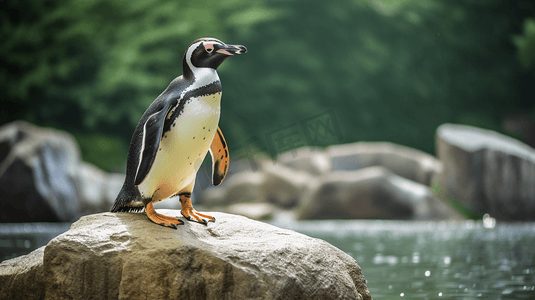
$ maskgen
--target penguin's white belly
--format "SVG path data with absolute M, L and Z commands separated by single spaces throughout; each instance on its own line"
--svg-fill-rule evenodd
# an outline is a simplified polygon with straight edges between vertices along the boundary
M 220 113 L 220 106 L 221 92 L 214 95 L 203 96 L 189 99 L 180 115 L 176 118 L 169 131 L 165 133 L 161 140 L 157 154 L 152 166 L 146 178 L 138 187 L 143 198 L 151 198 L 154 203 L 172 196 L 177 193 L 193 181 L 209 149 L 217 129 Z

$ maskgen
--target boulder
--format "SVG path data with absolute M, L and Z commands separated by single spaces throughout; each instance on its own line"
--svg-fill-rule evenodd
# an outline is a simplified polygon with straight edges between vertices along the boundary
M 275 204 L 283 208 L 292 208 L 298 205 L 301 196 L 309 187 L 315 179 L 313 178 L 315 177 L 306 172 L 293 170 L 280 164 L 272 165 L 273 164 L 268 164 L 263 167 L 264 181 L 260 187 L 261 193 L 261 199 L 266 202 Z
M 354 171 L 336 171 L 319 178 L 315 187 L 311 188 L 303 197 L 297 212 L 298 219 L 385 219 L 408 220 L 430 220 L 463 219 L 455 211 L 435 196 L 430 188 L 424 185 L 394 174 L 384 167 L 376 166 Z
M 450 124 L 444 124 L 437 129 L 436 136 L 437 155 L 443 162 L 443 171 L 438 181 L 438 186 L 447 197 L 451 197 L 469 210 L 481 214 L 488 213 L 493 217 L 499 220 L 514 221 L 522 221 L 535 220 L 535 149 L 517 140 L 492 131 L 469 126 Z
M 236 174 L 226 179 L 220 186 L 207 188 L 200 196 L 202 200 L 199 202 L 206 206 L 216 206 L 247 202 L 259 202 L 262 198 L 260 189 L 264 181 L 264 174 L 260 172 L 245 171 Z
M 327 148 L 326 152 L 331 158 L 333 170 L 357 170 L 372 166 L 382 166 L 390 170 L 397 175 L 425 185 L 429 186 L 433 179 L 441 172 L 442 164 L 438 159 L 428 154 L 418 150 L 389 142 L 359 142 L 355 143 L 331 146 Z
M 41 128 L 22 121 L 17 121 L 0 127 L 0 222 L 33 222 L 74 221 L 82 215 L 109 210 L 123 183 L 125 174 L 107 173 L 90 164 L 81 161 L 79 149 L 73 137 L 67 133 L 59 130 Z
M 268 203 L 239 203 L 221 208 L 226 212 L 233 214 L 241 215 L 254 220 L 258 220 L 265 221 L 273 219 L 278 209 L 275 205 Z
M 148 221 L 145 215 L 128 213 L 104 213 L 84 217 L 72 225 L 70 230 L 52 240 L 45 248 L 41 276 L 35 276 L 35 294 L 27 295 L 24 299 L 191 299 L 372 299 L 360 268 L 354 259 L 324 241 L 243 217 L 220 213 L 212 213 L 218 221 L 207 226 L 187 221 L 176 230 L 158 226 Z M 7 278 L 15 278 L 10 285 L 2 289 L 1 300 L 17 293 L 12 288 L 22 286 L 15 283 L 29 280 L 26 274 L 13 273 L 15 269 L 1 273 L 0 282 L 7 282 Z M 167 215 L 180 216 L 178 211 L 162 210 Z M 13 265 L 12 260 L 1 264 Z M 25 261 L 28 257 L 21 257 L 18 261 Z
M 101 212 L 109 210 L 113 203 L 123 184 L 125 175 L 123 174 L 111 173 L 107 173 L 103 171 L 91 164 L 83 162 L 80 162 L 76 179 L 76 185 L 78 189 L 78 193 L 79 197 L 81 214 L 83 215 Z
M 278 156 L 276 162 L 291 168 L 295 170 L 301 171 L 305 171 L 313 175 L 320 175 L 330 171 L 332 163 L 330 158 L 324 150 L 320 148 L 316 147 L 304 147 L 282 153 Z
M 44 295 L 45 286 L 44 285 L 43 268 L 44 246 L 35 250 L 29 254 L 12 259 L 4 261 L 0 263 L 0 299 L 41 299 L 39 295 Z
M 231 159 L 229 164 L 229 168 L 225 179 L 219 187 L 224 188 L 233 176 L 243 173 L 250 174 L 255 173 L 257 174 L 262 173 L 262 166 L 265 164 L 274 163 L 267 156 L 254 150 L 250 147 L 245 146 L 242 148 L 233 148 L 229 149 Z M 193 193 L 196 203 L 209 205 L 213 205 L 212 200 L 218 200 L 211 195 L 221 196 L 220 190 L 214 192 L 212 181 L 212 163 L 211 158 L 206 158 L 203 164 L 197 173 Z M 259 179 L 257 175 L 255 179 Z
M 75 182 L 80 155 L 76 144 L 73 138 L 64 132 L 48 129 L 42 129 L 24 122 L 14 122 L 0 127 L 0 186 L 2 190 L 0 202 L 0 222 L 18 222 L 31 221 L 35 222 L 68 221 L 77 219 L 80 215 L 80 209 Z

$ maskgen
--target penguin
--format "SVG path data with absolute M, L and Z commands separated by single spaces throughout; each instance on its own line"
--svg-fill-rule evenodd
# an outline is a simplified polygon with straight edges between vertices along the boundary
M 139 212 L 144 209 L 150 221 L 162 226 L 177 229 L 177 225 L 184 225 L 181 220 L 160 214 L 155 211 L 153 204 L 174 196 L 179 196 L 182 214 L 187 220 L 206 224 L 216 221 L 214 217 L 197 212 L 192 206 L 191 197 L 195 182 L 195 177 L 208 151 L 212 158 L 212 183 L 216 186 L 222 183 L 227 173 L 229 162 L 229 151 L 222 132 L 218 126 L 220 115 L 221 83 L 216 70 L 226 58 L 248 52 L 246 47 L 241 45 L 228 45 L 215 38 L 201 38 L 196 40 L 188 47 L 183 56 L 183 74 L 171 81 L 167 88 L 155 99 L 142 116 L 133 133 L 128 151 L 125 181 L 112 207 L 110 212 Z

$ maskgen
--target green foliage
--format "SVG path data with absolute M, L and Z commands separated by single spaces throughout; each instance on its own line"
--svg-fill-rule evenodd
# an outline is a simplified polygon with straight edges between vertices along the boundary
M 93 134 L 75 134 L 74 136 L 77 141 L 80 148 L 82 157 L 87 161 L 90 162 L 103 169 L 119 172 L 124 172 L 124 166 L 126 163 L 128 148 L 125 143 L 119 139 L 100 133 L 95 133 Z
M 117 148 L 116 154 L 127 145 L 131 134 L 142 113 L 171 80 L 182 73 L 181 61 L 184 49 L 195 39 L 202 36 L 215 36 L 224 39 L 227 29 L 237 23 L 249 25 L 272 19 L 276 12 L 263 7 L 259 1 L 238 0 L 224 3 L 211 1 L 99 0 L 94 1 L 72 0 L 25 1 L 8 1 L 1 14 L 0 38 L 3 42 L 0 48 L 3 66 L 0 70 L 2 107 L 0 123 L 4 123 L 17 119 L 25 119 L 38 124 L 63 128 L 75 133 L 81 146 L 84 158 L 98 165 L 112 168 L 115 164 L 108 165 L 109 156 L 103 154 L 110 152 L 95 148 L 98 144 L 86 143 L 84 136 L 100 137 L 104 134 L 119 140 L 122 146 Z M 243 16 L 243 12 L 249 13 L 255 17 Z
M 517 35 L 513 37 L 513 42 L 517 48 L 518 54 L 518 58 L 524 67 L 528 68 L 533 67 L 535 68 L 535 19 L 526 19 L 524 22 L 524 30 L 522 35 Z
M 532 40 L 531 21 L 526 21 L 522 37 L 522 20 L 535 14 L 533 1 L 423 0 L 315 1 L 305 0 L 160 1 L 152 0 L 52 0 L 34 1 L 6 1 L 0 16 L 1 100 L 0 124 L 21 118 L 42 125 L 59 127 L 74 133 L 81 145 L 84 158 L 109 170 L 124 162 L 123 156 L 134 128 L 142 113 L 171 80 L 182 73 L 181 60 L 184 50 L 195 38 L 213 36 L 230 43 L 244 44 L 250 49 L 246 55 L 230 59 L 221 66 L 220 73 L 224 89 L 220 124 L 231 146 L 250 144 L 269 152 L 269 133 L 282 126 L 299 126 L 300 122 L 323 112 L 333 111 L 344 138 L 319 138 L 314 144 L 324 146 L 333 143 L 359 141 L 391 141 L 433 153 L 435 127 L 446 122 L 463 123 L 501 131 L 501 120 L 506 113 L 533 108 L 533 85 L 521 84 L 533 79 L 534 75 L 523 72 L 513 45 L 513 35 L 521 60 L 530 62 Z M 301 144 L 308 143 L 300 131 Z M 94 139 L 105 141 L 101 146 Z
M 240 89 L 239 97 L 251 99 L 251 104 L 232 100 L 224 103 L 233 111 L 243 110 L 256 129 L 257 136 L 278 126 L 302 120 L 316 113 L 330 109 L 335 109 L 346 142 L 364 140 L 370 141 L 387 140 L 422 149 L 430 153 L 434 152 L 433 138 L 436 127 L 445 122 L 463 123 L 501 131 L 501 118 L 506 111 L 525 106 L 519 87 L 518 64 L 509 38 L 516 29 L 517 10 L 507 1 L 368 1 L 338 2 L 316 1 L 311 5 L 305 0 L 269 1 L 279 11 L 291 12 L 280 17 L 276 22 L 257 25 L 254 34 L 244 35 L 250 50 L 249 58 L 232 62 L 238 72 L 232 85 L 225 85 L 227 96 L 229 90 L 240 86 L 239 81 L 254 78 L 254 89 Z

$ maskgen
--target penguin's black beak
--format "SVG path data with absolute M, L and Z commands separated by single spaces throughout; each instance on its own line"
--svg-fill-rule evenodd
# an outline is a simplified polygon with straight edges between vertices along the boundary
M 241 45 L 226 45 L 224 46 L 219 46 L 217 50 L 216 48 L 216 52 L 219 53 L 224 54 L 229 56 L 243 54 L 247 52 L 247 50 L 245 46 Z

